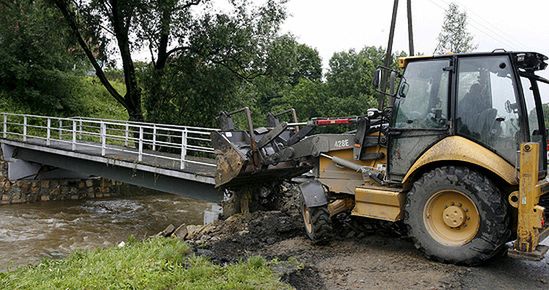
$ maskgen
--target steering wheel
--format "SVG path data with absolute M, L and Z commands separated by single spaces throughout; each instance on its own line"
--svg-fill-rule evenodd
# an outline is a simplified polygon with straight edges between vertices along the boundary
M 510 100 L 507 100 L 505 103 L 505 109 L 507 112 L 508 113 L 518 113 L 518 104 L 516 103 L 511 103 Z

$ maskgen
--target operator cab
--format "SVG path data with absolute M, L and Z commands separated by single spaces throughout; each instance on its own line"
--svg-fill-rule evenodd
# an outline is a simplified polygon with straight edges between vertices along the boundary
M 539 53 L 498 51 L 491 53 L 480 53 L 404 58 L 400 60 L 401 67 L 405 69 L 401 77 L 399 89 L 393 95 L 395 99 L 389 132 L 390 136 L 388 152 L 388 178 L 393 181 L 402 181 L 405 175 L 414 163 L 427 149 L 448 136 L 460 136 L 479 144 L 500 156 L 513 166 L 517 167 L 519 144 L 526 142 L 539 142 L 541 150 L 540 159 L 540 178 L 544 178 L 547 165 L 546 153 L 547 139 L 538 82 L 549 83 L 549 81 L 536 75 L 536 71 L 545 69 L 547 57 Z

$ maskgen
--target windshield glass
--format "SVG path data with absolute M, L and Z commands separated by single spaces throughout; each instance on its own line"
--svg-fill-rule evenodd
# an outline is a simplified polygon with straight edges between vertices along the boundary
M 396 115 L 394 127 L 399 128 L 421 129 L 438 128 L 442 128 L 447 125 L 448 107 L 448 92 L 449 72 L 443 69 L 449 66 L 449 60 L 439 60 L 416 62 L 411 62 L 406 68 L 401 86 L 403 86 L 405 81 L 408 88 L 405 98 L 401 98 L 396 101 Z

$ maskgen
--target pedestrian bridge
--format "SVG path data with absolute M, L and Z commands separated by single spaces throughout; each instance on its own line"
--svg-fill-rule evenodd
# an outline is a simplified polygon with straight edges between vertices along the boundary
M 120 181 L 130 184 L 214 202 L 220 201 L 223 195 L 214 188 L 215 160 L 214 152 L 210 142 L 210 133 L 218 129 L 173 125 L 78 117 L 66 118 L 8 113 L 1 113 L 3 117 L 2 122 L 2 133 L 0 141 L 5 161 L 8 161 L 8 178 L 12 180 L 26 179 L 87 178 L 91 176 L 98 176 Z

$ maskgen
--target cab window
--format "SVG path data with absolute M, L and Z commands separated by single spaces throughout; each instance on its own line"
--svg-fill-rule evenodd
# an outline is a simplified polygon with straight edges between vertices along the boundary
M 519 117 L 519 104 L 517 100 L 517 92 L 514 81 L 513 71 L 507 56 L 493 56 L 489 57 L 472 57 L 460 58 L 458 66 L 458 84 L 456 122 L 457 132 L 488 147 L 498 153 L 513 164 L 516 162 L 516 152 L 521 139 Z
M 407 65 L 401 87 L 405 82 L 408 86 L 408 90 L 404 98 L 400 98 L 395 102 L 396 114 L 394 128 L 400 128 L 420 129 L 439 128 L 443 128 L 447 126 L 448 111 L 448 95 L 449 73 L 446 69 L 449 65 L 449 60 L 434 60 L 432 61 L 412 62 Z
M 541 137 L 539 125 L 540 124 L 536 108 L 535 100 L 531 81 L 527 78 L 521 76 L 521 82 L 525 101 L 526 105 L 527 114 L 530 140 L 536 142 L 541 142 Z

